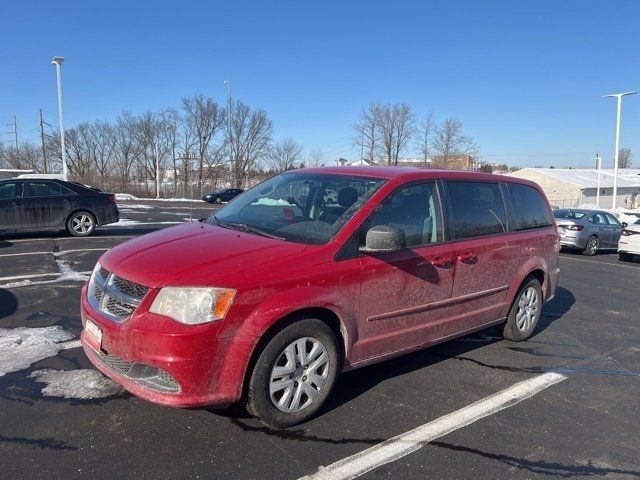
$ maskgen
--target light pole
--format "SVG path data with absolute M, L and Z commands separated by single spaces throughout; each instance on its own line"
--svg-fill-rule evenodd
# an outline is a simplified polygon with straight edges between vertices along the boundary
M 61 144 L 62 166 L 62 172 L 64 181 L 68 179 L 68 174 L 66 158 L 65 143 L 65 135 L 63 119 L 62 94 L 61 73 L 61 66 L 64 61 L 64 57 L 56 56 L 52 60 L 51 64 L 56 66 L 57 85 L 58 99 L 59 121 Z
M 601 98 L 608 98 L 613 97 L 617 98 L 617 111 L 616 134 L 614 158 L 614 170 L 613 193 L 613 206 L 612 210 L 614 214 L 616 213 L 617 203 L 617 188 L 618 166 L 620 132 L 621 120 L 621 111 L 622 97 L 638 93 L 634 91 L 627 92 L 606 95 Z
M 597 207 L 600 207 L 600 190 L 601 168 L 601 158 L 599 154 L 600 153 L 597 153 L 595 158 L 596 162 L 597 176 L 597 186 L 596 199 L 596 203 Z
M 230 188 L 234 188 L 234 182 L 235 174 L 233 166 L 233 157 L 231 127 L 232 98 L 231 89 L 231 80 L 224 80 L 224 84 L 227 85 L 228 93 L 228 100 L 227 123 L 227 132 L 229 148 L 229 161 L 230 183 Z

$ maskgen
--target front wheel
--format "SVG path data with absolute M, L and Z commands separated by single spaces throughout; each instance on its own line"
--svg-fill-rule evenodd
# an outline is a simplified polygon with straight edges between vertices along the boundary
M 532 335 L 538 323 L 541 313 L 543 296 L 541 286 L 538 280 L 530 277 L 521 287 L 510 309 L 506 322 L 503 326 L 502 331 L 504 338 L 514 341 L 520 341 L 525 340 Z
M 590 237 L 587 241 L 586 245 L 582 253 L 587 256 L 593 256 L 597 254 L 599 244 L 598 239 L 595 235 Z
M 91 235 L 95 229 L 97 223 L 94 216 L 89 212 L 81 211 L 75 213 L 69 217 L 66 224 L 67 230 L 71 235 L 81 237 Z
M 286 327 L 276 334 L 266 345 L 260 354 L 252 371 L 248 386 L 246 405 L 249 412 L 263 423 L 274 428 L 286 428 L 308 420 L 319 410 L 329 395 L 335 383 L 339 367 L 339 359 L 337 342 L 334 334 L 327 324 L 317 319 L 307 318 L 296 322 Z

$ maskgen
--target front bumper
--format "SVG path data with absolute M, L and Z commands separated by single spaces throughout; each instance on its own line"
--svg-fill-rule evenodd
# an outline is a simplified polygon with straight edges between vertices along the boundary
M 122 323 L 117 323 L 105 318 L 88 303 L 85 284 L 81 296 L 81 308 L 83 328 L 88 319 L 99 327 L 102 333 L 102 345 L 96 346 L 84 329 L 82 333 L 81 341 L 87 357 L 100 371 L 120 384 L 131 393 L 154 403 L 176 407 L 190 407 L 206 405 L 225 405 L 238 401 L 241 397 L 245 365 L 233 359 L 243 357 L 234 353 L 236 348 L 246 352 L 251 343 L 231 338 L 218 339 L 219 322 L 196 326 L 183 325 L 165 317 L 146 312 L 149 299 L 144 300 L 139 309 L 148 313 L 136 314 Z

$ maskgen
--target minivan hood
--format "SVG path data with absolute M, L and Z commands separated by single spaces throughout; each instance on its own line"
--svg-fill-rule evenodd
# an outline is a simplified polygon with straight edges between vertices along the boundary
M 194 222 L 162 230 L 138 237 L 123 243 L 111 249 L 100 258 L 100 262 L 103 267 L 119 276 L 149 287 L 161 287 L 169 285 L 187 285 L 192 286 L 211 285 L 229 276 L 277 259 L 281 259 L 305 249 L 305 245 L 281 241 L 198 222 Z

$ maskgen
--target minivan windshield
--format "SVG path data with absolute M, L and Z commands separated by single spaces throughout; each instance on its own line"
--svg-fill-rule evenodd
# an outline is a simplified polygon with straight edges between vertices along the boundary
M 335 174 L 311 173 L 301 170 L 293 172 L 287 172 L 271 178 L 242 194 L 206 220 L 206 223 L 250 233 L 293 242 L 316 245 L 324 244 L 331 240 L 364 204 L 385 183 L 384 179 Z
M 569 210 L 570 209 L 558 209 L 553 212 L 555 218 L 567 219 L 578 220 L 584 217 L 586 214 L 585 212 Z

